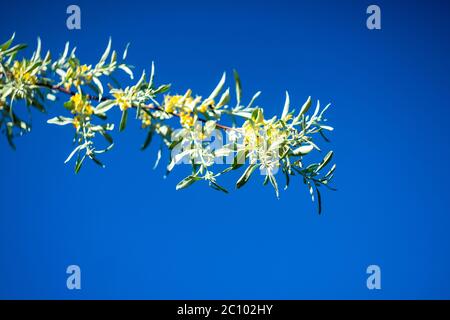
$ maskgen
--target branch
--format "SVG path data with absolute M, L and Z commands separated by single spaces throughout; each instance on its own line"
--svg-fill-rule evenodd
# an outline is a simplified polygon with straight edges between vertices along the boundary
M 111 50 L 111 41 L 96 65 L 83 65 L 75 55 L 75 50 L 70 51 L 68 42 L 60 59 L 52 61 L 50 53 L 42 57 L 40 40 L 31 58 L 16 59 L 17 54 L 26 46 L 22 45 L 11 46 L 13 38 L 0 46 L 0 128 L 5 134 L 10 145 L 14 147 L 13 138 L 31 130 L 31 126 L 16 116 L 15 101 L 22 101 L 28 105 L 44 112 L 47 100 L 55 100 L 46 90 L 71 96 L 64 104 L 64 109 L 69 116 L 59 115 L 46 122 L 62 126 L 71 125 L 75 128 L 74 149 L 65 162 L 75 157 L 75 170 L 77 174 L 86 158 L 103 167 L 97 156 L 113 148 L 113 137 L 108 133 L 114 129 L 114 124 L 96 121 L 107 120 L 107 111 L 118 106 L 122 113 L 118 131 L 126 129 L 129 109 L 136 109 L 136 117 L 147 132 L 147 137 L 141 149 L 149 145 L 155 132 L 160 136 L 170 152 L 167 174 L 178 164 L 187 163 L 191 168 L 191 174 L 177 184 L 176 190 L 183 189 L 200 180 L 206 181 L 213 189 L 228 193 L 226 189 L 218 184 L 218 178 L 225 173 L 247 166 L 236 184 L 236 188 L 242 188 L 258 168 L 265 177 L 264 184 L 271 183 L 278 198 L 279 190 L 276 175 L 279 170 L 286 176 L 286 189 L 292 176 L 298 174 L 308 188 L 313 200 L 315 187 L 320 212 L 322 199 L 318 187 L 324 186 L 333 190 L 329 183 L 333 177 L 336 165 L 325 171 L 334 154 L 330 150 L 319 163 L 306 163 L 310 153 L 321 152 L 315 137 L 326 138 L 322 131 L 333 131 L 324 116 L 329 104 L 322 109 L 318 100 L 313 112 L 309 112 L 311 101 L 310 96 L 298 112 L 290 108 L 290 98 L 287 92 L 284 105 L 280 110 L 281 117 L 266 118 L 263 108 L 253 106 L 260 93 L 256 93 L 247 105 L 243 105 L 241 83 L 238 73 L 234 70 L 235 94 L 236 104 L 231 108 L 230 88 L 224 88 L 226 81 L 225 72 L 217 85 L 206 99 L 193 95 L 190 89 L 183 95 L 164 95 L 162 104 L 157 101 L 158 96 L 169 90 L 170 85 L 154 86 L 154 67 L 153 63 L 148 81 L 144 71 L 136 85 L 123 87 L 111 76 L 120 69 L 134 79 L 130 65 L 117 61 L 118 54 Z M 216 127 L 229 135 L 225 145 L 218 145 L 223 139 L 212 139 Z M 226 169 L 216 172 L 215 160 L 224 157 L 231 161 Z M 104 95 L 102 82 L 104 77 L 118 84 Z M 97 148 L 97 136 L 102 136 L 109 145 L 103 149 Z M 180 130 L 171 126 L 167 120 L 173 117 L 179 118 Z M 233 122 L 233 127 L 221 124 L 224 117 L 230 117 Z M 234 125 L 235 116 L 243 119 L 242 124 Z M 85 94 L 85 92 L 98 92 L 98 96 Z M 161 149 L 158 154 L 158 162 L 161 157 Z M 95 106 L 90 104 L 98 101 Z M 121 57 L 126 57 L 126 51 Z

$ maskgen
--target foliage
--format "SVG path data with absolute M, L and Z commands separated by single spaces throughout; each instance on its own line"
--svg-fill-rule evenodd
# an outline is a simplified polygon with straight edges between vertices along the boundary
M 279 188 L 276 175 L 279 171 L 285 178 L 285 189 L 289 184 L 291 176 L 300 176 L 310 192 L 313 202 L 316 194 L 320 214 L 321 202 L 320 186 L 330 188 L 329 183 L 333 177 L 336 165 L 328 166 L 332 159 L 333 151 L 327 152 L 321 161 L 307 165 L 304 159 L 315 151 L 320 151 L 314 137 L 319 135 L 328 140 L 323 132 L 334 130 L 326 124 L 324 113 L 329 106 L 321 107 L 319 101 L 310 113 L 312 102 L 310 96 L 297 113 L 290 106 L 290 99 L 287 92 L 284 106 L 280 117 L 265 118 L 264 110 L 255 104 L 260 92 L 256 93 L 247 105 L 242 102 L 242 90 L 239 75 L 234 71 L 235 89 L 235 102 L 231 103 L 230 87 L 225 89 L 226 77 L 225 73 L 211 94 L 205 98 L 195 95 L 189 90 L 182 95 L 167 95 L 170 85 L 165 84 L 157 86 L 154 82 L 155 70 L 153 63 L 149 77 L 144 71 L 135 85 L 122 87 L 113 76 L 119 69 L 133 79 L 133 69 L 125 63 L 128 47 L 124 50 L 119 63 L 117 52 L 111 50 L 111 39 L 97 64 L 93 65 L 82 64 L 75 55 L 75 49 L 66 44 L 62 55 L 54 61 L 49 52 L 41 56 L 41 40 L 30 59 L 17 59 L 17 54 L 27 46 L 21 44 L 13 45 L 14 36 L 0 46 L 0 129 L 5 133 L 8 143 L 15 149 L 14 138 L 31 130 L 31 124 L 19 118 L 16 112 L 17 101 L 24 101 L 29 113 L 32 108 L 44 113 L 47 101 L 55 101 L 57 95 L 68 96 L 61 114 L 46 122 L 62 126 L 71 125 L 74 130 L 74 148 L 65 162 L 75 159 L 75 172 L 79 172 L 86 158 L 103 167 L 98 155 L 109 151 L 113 146 L 113 139 L 110 133 L 115 130 L 115 124 L 107 122 L 111 110 L 118 109 L 122 113 L 118 129 L 123 132 L 129 120 L 129 113 L 133 112 L 146 134 L 142 149 L 147 148 L 156 134 L 160 137 L 170 152 L 170 161 L 167 167 L 167 175 L 177 164 L 186 163 L 193 169 L 190 175 L 177 184 L 176 189 L 183 189 L 200 180 L 206 181 L 212 188 L 227 193 L 228 191 L 218 183 L 218 178 L 228 172 L 242 168 L 242 174 L 235 184 L 237 188 L 243 187 L 258 169 L 264 177 L 264 184 L 271 183 L 278 198 Z M 225 126 L 220 122 L 225 118 L 229 118 L 233 126 Z M 218 164 L 225 164 L 227 168 L 217 171 Z M 96 137 L 100 137 L 105 141 L 101 144 Z M 158 153 L 158 162 L 161 157 L 161 148 Z M 103 85 L 108 82 L 107 90 Z

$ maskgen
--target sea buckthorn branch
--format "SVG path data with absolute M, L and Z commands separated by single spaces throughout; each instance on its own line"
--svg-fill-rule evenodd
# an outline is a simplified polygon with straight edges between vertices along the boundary
M 263 185 L 270 183 L 279 197 L 279 190 L 276 173 L 284 174 L 286 190 L 292 176 L 299 176 L 309 190 L 313 201 L 317 198 L 319 213 L 321 212 L 321 186 L 334 190 L 330 185 L 336 166 L 326 169 L 332 160 L 333 152 L 329 152 L 319 161 L 306 164 L 305 160 L 314 150 L 321 151 L 314 138 L 319 135 L 328 141 L 324 133 L 334 129 L 326 124 L 324 113 L 329 106 L 321 107 L 319 101 L 311 114 L 311 97 L 306 101 L 297 113 L 290 106 L 290 99 L 287 91 L 285 103 L 281 116 L 266 119 L 262 108 L 255 104 L 261 92 L 257 92 L 246 106 L 242 101 L 242 90 L 239 75 L 234 70 L 235 90 L 235 103 L 231 103 L 230 88 L 224 88 L 226 81 L 225 72 L 212 93 L 205 98 L 193 94 L 190 89 L 181 95 L 166 94 L 171 86 L 166 84 L 155 86 L 155 70 L 153 62 L 149 78 L 144 71 L 136 84 L 122 87 L 114 75 L 120 69 L 133 80 L 132 67 L 125 63 L 128 47 L 124 50 L 119 63 L 117 52 L 111 49 L 111 39 L 96 65 L 82 64 L 75 54 L 76 49 L 66 43 L 62 56 L 53 60 L 49 52 L 41 57 L 41 42 L 39 38 L 37 47 L 30 59 L 17 59 L 17 54 L 27 46 L 13 44 L 14 36 L 0 46 L 0 127 L 11 147 L 15 148 L 14 138 L 31 131 L 31 121 L 22 121 L 19 101 L 25 103 L 29 119 L 33 108 L 45 113 L 48 103 L 56 100 L 60 94 L 68 96 L 68 100 L 63 104 L 65 112 L 48 120 L 48 123 L 62 126 L 71 125 L 74 129 L 74 147 L 65 162 L 75 158 L 75 173 L 79 172 L 86 158 L 104 167 L 98 156 L 112 149 L 114 144 L 111 132 L 115 130 L 115 124 L 108 122 L 108 115 L 114 110 L 121 111 L 121 119 L 118 127 L 119 131 L 125 130 L 131 110 L 147 134 L 141 149 L 146 149 L 156 133 L 169 151 L 170 160 L 166 170 L 167 175 L 180 163 L 187 163 L 191 168 L 191 174 L 177 184 L 176 190 L 187 187 L 200 180 L 204 180 L 214 189 L 224 192 L 229 192 L 217 182 L 220 176 L 242 167 L 243 172 L 236 184 L 237 189 L 243 187 L 258 168 L 264 178 Z M 232 121 L 232 127 L 221 123 L 226 117 Z M 156 166 L 161 158 L 161 147 L 158 152 Z M 229 165 L 220 170 L 216 170 L 223 164 Z

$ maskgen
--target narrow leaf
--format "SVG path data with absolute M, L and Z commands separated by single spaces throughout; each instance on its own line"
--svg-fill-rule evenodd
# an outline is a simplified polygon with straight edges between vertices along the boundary
M 237 71 L 235 70 L 233 70 L 234 77 L 236 85 L 236 96 L 237 102 L 236 106 L 238 107 L 240 106 L 242 91 L 241 83 L 239 75 Z
M 104 91 L 103 86 L 101 82 L 97 77 L 93 77 L 92 79 L 98 89 L 99 95 L 99 99 L 100 101 L 103 94 Z
M 123 131 L 126 127 L 126 125 L 128 114 L 128 109 L 127 109 L 122 112 L 122 114 L 121 119 L 119 127 L 119 131 Z
M 200 178 L 190 175 L 192 176 L 189 176 L 184 179 L 177 184 L 176 189 L 177 190 L 183 189 L 191 185 L 195 182 L 199 180 Z
M 313 146 L 313 145 L 308 144 L 310 145 L 301 146 L 294 150 L 293 153 L 293 154 L 298 156 L 299 155 L 305 155 L 312 151 L 314 147 Z
M 122 59 L 125 60 L 127 58 L 128 50 L 130 43 L 127 43 L 127 44 L 123 53 Z
M 104 63 L 106 60 L 110 52 L 111 48 L 111 38 L 109 38 L 108 44 L 106 49 L 101 58 L 99 63 L 100 65 L 104 64 Z
M 73 156 L 74 156 L 76 152 L 80 151 L 85 148 L 85 145 L 83 144 L 81 145 L 79 145 L 72 151 L 64 162 L 65 163 L 69 162 Z
M 227 74 L 223 73 L 222 77 L 218 84 L 211 94 L 205 101 L 208 100 L 212 100 L 217 97 L 218 93 L 219 94 L 222 89 L 226 79 L 226 75 Z
M 152 140 L 153 134 L 154 133 L 150 130 L 149 130 L 146 138 L 142 146 L 141 145 L 141 150 L 145 150 L 150 144 Z
M 287 115 L 289 111 L 290 103 L 290 98 L 287 90 L 286 93 L 286 97 L 284 106 L 283 111 L 281 117 L 281 119 L 284 119 Z
M 154 81 L 155 69 L 154 61 L 152 61 L 151 70 L 149 82 L 149 88 L 152 88 L 153 86 Z
M 72 124 L 74 119 L 61 116 L 58 116 L 48 120 L 47 123 L 49 124 L 53 124 L 63 126 L 68 124 Z
M 257 167 L 257 164 L 251 164 L 245 171 L 241 177 L 238 180 L 235 187 L 240 188 L 246 184 L 250 177 Z
M 333 156 L 333 151 L 329 151 L 325 156 L 321 163 L 318 166 L 315 170 L 317 172 L 318 172 L 328 164 L 331 160 Z
M 98 114 L 103 114 L 110 110 L 110 109 L 114 107 L 115 103 L 115 101 L 113 100 L 106 100 L 106 101 L 99 103 L 95 109 L 95 113 Z
M 224 188 L 215 182 L 214 181 L 210 181 L 210 186 L 214 189 L 218 191 L 220 191 L 228 194 L 228 191 Z
M 78 158 L 75 165 L 75 173 L 77 174 L 79 172 L 86 157 L 85 154 L 82 158 L 78 157 Z
M 317 198 L 318 208 L 318 214 L 320 215 L 322 211 L 322 201 L 320 192 L 318 188 L 316 187 Z
M 230 100 L 230 96 L 229 89 L 227 89 L 222 95 L 219 101 L 216 106 L 216 108 L 219 108 L 226 105 L 229 101 Z
M 307 113 L 311 105 L 311 96 L 309 96 L 307 100 L 303 105 L 298 116 L 299 119 L 302 115 L 303 115 Z
M 132 70 L 126 65 L 124 64 L 122 64 L 117 67 L 122 70 L 130 76 L 130 79 L 134 79 L 134 75 Z

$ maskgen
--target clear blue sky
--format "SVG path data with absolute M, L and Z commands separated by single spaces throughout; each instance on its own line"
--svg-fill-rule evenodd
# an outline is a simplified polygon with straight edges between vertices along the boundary
M 324 215 L 318 216 L 301 181 L 295 181 L 278 201 L 270 188 L 264 188 L 257 178 L 242 189 L 225 196 L 200 184 L 183 191 L 175 191 L 175 184 L 188 173 L 188 168 L 179 168 L 165 180 L 163 167 L 153 170 L 158 141 L 143 153 L 138 149 L 145 136 L 137 123 L 121 134 L 115 132 L 116 148 L 102 158 L 108 167 L 104 170 L 88 163 L 78 176 L 63 161 L 71 149 L 72 130 L 44 124 L 47 119 L 59 113 L 62 107 L 54 104 L 47 115 L 34 114 L 33 132 L 17 140 L 17 151 L 11 151 L 4 138 L 0 142 L 0 298 L 144 298 L 155 299 L 240 298 L 264 299 L 335 298 L 450 298 L 449 171 L 449 58 L 450 9 L 447 1 L 376 1 L 382 12 L 382 30 L 370 31 L 365 27 L 367 1 L 186 1 L 76 1 L 82 11 L 82 31 L 69 31 L 65 26 L 67 1 L 10 1 L 0 12 L 0 38 L 5 40 L 15 31 L 18 41 L 33 45 L 39 35 L 45 48 L 59 53 L 68 39 L 78 47 L 78 56 L 87 64 L 96 63 L 111 35 L 114 47 L 120 50 L 130 41 L 129 63 L 148 70 L 153 59 L 157 66 L 157 82 L 173 82 L 172 92 L 183 92 L 188 88 L 206 96 L 224 72 L 236 68 L 241 74 L 245 100 L 262 89 L 260 103 L 270 115 L 280 114 L 286 89 L 290 91 L 292 103 L 299 107 L 308 96 L 333 104 L 327 116 L 336 129 L 326 147 L 335 149 L 337 192 L 324 192 Z M 382 291 L 369 291 L 366 287 L 366 267 L 372 263 L 382 267 Z M 82 291 L 66 290 L 66 266 L 78 264 L 82 271 Z M 223 181 L 231 189 L 238 174 Z

